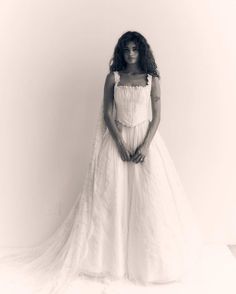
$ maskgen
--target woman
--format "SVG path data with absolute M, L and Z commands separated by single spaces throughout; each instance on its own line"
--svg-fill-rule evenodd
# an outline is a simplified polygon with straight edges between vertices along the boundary
M 134 31 L 128 31 L 119 38 L 110 67 L 110 71 L 106 77 L 104 88 L 104 99 L 101 105 L 91 159 L 87 174 L 82 191 L 63 224 L 49 240 L 34 250 L 27 260 L 30 269 L 34 268 L 54 273 L 59 272 L 61 277 L 56 280 L 65 285 L 65 279 L 73 277 L 85 277 L 103 281 L 105 279 L 112 280 L 123 279 L 143 285 L 181 281 L 199 255 L 202 244 L 201 234 L 196 224 L 191 207 L 180 182 L 173 163 L 158 130 L 160 119 L 161 96 L 160 89 L 160 76 L 151 49 L 144 36 Z M 22 261 L 24 255 L 15 253 L 14 257 Z M 25 255 L 29 256 L 27 249 Z
M 103 114 L 105 126 L 94 169 L 93 190 L 91 218 L 91 227 L 86 245 L 87 253 L 81 265 L 81 271 L 91 276 L 119 279 L 124 278 L 143 284 L 156 283 L 164 283 L 181 280 L 192 259 L 200 246 L 198 230 L 194 230 L 194 223 L 190 207 L 170 157 L 158 130 L 160 119 L 160 76 L 149 45 L 144 37 L 139 32 L 128 32 L 121 36 L 115 48 L 113 61 L 110 67 L 110 72 L 106 78 L 104 89 L 104 97 Z

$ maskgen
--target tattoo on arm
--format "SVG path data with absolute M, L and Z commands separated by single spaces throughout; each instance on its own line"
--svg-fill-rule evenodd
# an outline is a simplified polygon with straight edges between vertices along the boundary
M 156 103 L 159 99 L 160 101 L 160 97 L 158 96 L 153 96 L 152 98 Z

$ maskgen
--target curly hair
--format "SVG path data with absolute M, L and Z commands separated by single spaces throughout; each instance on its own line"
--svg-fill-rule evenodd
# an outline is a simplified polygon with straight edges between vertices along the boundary
M 109 67 L 110 71 L 119 71 L 125 69 L 126 65 L 126 62 L 123 55 L 124 49 L 128 42 L 133 41 L 137 47 L 139 51 L 139 64 L 141 68 L 146 74 L 150 74 L 159 78 L 160 80 L 160 73 L 158 69 L 151 49 L 150 46 L 147 41 L 143 35 L 136 31 L 128 31 L 125 33 L 119 38 L 114 50 L 113 56 L 110 61 L 109 63 Z

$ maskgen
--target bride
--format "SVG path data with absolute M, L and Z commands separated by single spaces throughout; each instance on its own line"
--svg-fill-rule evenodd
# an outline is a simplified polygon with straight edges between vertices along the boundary
M 103 99 L 100 104 L 100 109 L 97 119 L 97 127 L 87 174 L 82 189 L 64 222 L 50 238 L 37 247 L 20 249 L 2 254 L 1 260 L 7 262 L 15 262 L 31 273 L 37 273 L 37 278 L 46 277 L 52 286 L 51 291 L 58 291 L 73 279 L 81 279 L 93 281 L 105 281 L 124 280 L 145 286 L 163 283 L 178 282 L 183 280 L 186 274 L 193 266 L 200 254 L 202 246 L 202 236 L 194 216 L 189 200 L 186 196 L 174 165 L 159 131 L 161 102 L 160 75 L 149 44 L 143 35 L 135 31 L 128 31 L 121 36 L 116 44 L 108 73 L 105 80 Z

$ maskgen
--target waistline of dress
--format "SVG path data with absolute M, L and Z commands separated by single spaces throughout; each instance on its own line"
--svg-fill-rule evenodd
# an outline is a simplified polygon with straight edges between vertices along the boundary
M 122 122 L 117 119 L 115 119 L 115 123 L 118 125 L 120 125 L 131 128 L 136 127 L 141 124 L 146 123 L 150 123 L 151 120 L 150 119 L 146 119 L 141 121 L 134 124 L 129 124 Z

